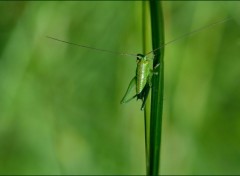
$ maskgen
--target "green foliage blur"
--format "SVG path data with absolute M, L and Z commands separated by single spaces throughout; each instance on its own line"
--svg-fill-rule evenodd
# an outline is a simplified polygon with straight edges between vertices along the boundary
M 77 47 L 51 40 L 45 37 L 50 36 L 64 40 L 107 50 L 134 53 L 142 53 L 142 25 L 141 2 L 113 2 L 53 1 L 45 2 L 23 1 L 21 2 L 0 2 L 0 159 L 0 174 L 145 174 L 144 124 L 143 113 L 140 109 L 141 102 L 132 101 L 127 104 L 120 105 L 120 101 L 131 79 L 134 75 L 136 63 L 135 58 L 104 53 Z M 231 20 L 225 23 L 217 25 L 169 45 L 165 49 L 165 90 L 161 158 L 161 174 L 240 174 L 240 26 L 240 2 L 172 2 L 164 1 L 163 6 L 165 25 L 165 37 L 166 42 L 200 27 L 213 23 L 221 19 L 231 16 Z

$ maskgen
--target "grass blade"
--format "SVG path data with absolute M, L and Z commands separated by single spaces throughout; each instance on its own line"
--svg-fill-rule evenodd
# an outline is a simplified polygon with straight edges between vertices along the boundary
M 143 54 L 145 54 L 152 50 L 151 43 L 152 43 L 151 38 L 151 28 L 150 17 L 149 2 L 147 1 L 143 1 L 142 4 L 142 30 L 143 48 Z M 148 173 L 149 167 L 149 149 L 150 143 L 149 139 L 150 135 L 150 109 L 151 99 L 149 98 L 148 97 L 146 105 L 144 109 L 144 117 L 145 137 L 145 141 L 146 167 L 146 173 Z M 149 93 L 149 97 L 151 97 L 151 90 Z
M 146 171 L 148 174 L 149 166 L 149 141 L 150 123 L 150 117 L 148 111 L 149 101 L 148 101 L 145 108 L 144 109 L 144 119 L 145 137 L 145 149 L 146 167 Z M 142 4 L 142 30 L 143 48 L 143 53 L 147 53 L 147 43 L 148 39 L 147 32 L 147 4 L 148 6 L 147 1 L 143 1 Z
M 153 67 L 159 63 L 161 63 L 157 70 L 158 74 L 153 76 L 152 83 L 151 106 L 150 130 L 150 136 L 149 157 L 149 166 L 148 175 L 158 175 L 160 162 L 159 160 L 160 156 L 161 138 L 162 117 L 163 109 L 163 102 L 164 80 L 164 64 L 163 60 L 164 52 L 164 48 L 159 49 L 154 52 L 155 57 L 153 61 Z M 160 45 L 164 43 L 164 35 L 163 16 L 161 2 L 156 0 L 150 0 L 150 13 L 151 23 L 152 41 L 152 45 L 153 49 L 160 47 Z

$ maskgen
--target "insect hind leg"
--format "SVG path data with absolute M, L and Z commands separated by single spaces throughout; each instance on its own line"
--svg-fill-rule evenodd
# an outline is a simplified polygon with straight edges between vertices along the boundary
M 137 95 L 137 99 L 141 99 L 142 100 L 142 104 L 141 109 L 142 111 L 144 109 L 146 104 L 147 98 L 149 94 L 151 86 L 150 84 L 146 84 L 144 88 L 141 93 Z
M 132 97 L 128 99 L 127 98 L 128 95 L 131 91 L 136 85 L 136 76 L 134 77 L 133 78 L 130 83 L 124 96 L 121 101 L 121 105 L 122 103 L 126 103 L 130 101 L 136 97 L 137 97 L 137 94 Z
M 126 103 L 130 101 L 136 97 L 137 97 L 138 94 L 137 94 L 132 97 L 128 99 L 124 99 L 120 102 L 122 103 Z

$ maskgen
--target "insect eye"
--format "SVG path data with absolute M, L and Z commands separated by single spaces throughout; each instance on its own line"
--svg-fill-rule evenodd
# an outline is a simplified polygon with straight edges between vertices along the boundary
M 141 54 L 137 54 L 137 61 L 141 60 L 144 56 Z

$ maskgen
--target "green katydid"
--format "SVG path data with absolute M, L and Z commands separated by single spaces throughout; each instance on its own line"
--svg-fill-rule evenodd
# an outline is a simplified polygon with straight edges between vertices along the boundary
M 136 74 L 130 82 L 130 83 L 124 96 L 121 101 L 121 103 L 126 103 L 137 97 L 137 101 L 138 99 L 142 100 L 142 104 L 141 109 L 142 111 L 144 109 L 149 92 L 152 85 L 152 76 L 157 74 L 156 70 L 160 63 L 158 63 L 152 70 L 151 65 L 151 61 L 155 58 L 151 59 L 147 57 L 150 53 L 154 55 L 155 51 L 159 50 L 169 44 L 186 37 L 196 33 L 205 29 L 221 23 L 225 22 L 231 18 L 227 18 L 216 22 L 209 25 L 204 26 L 195 30 L 185 34 L 173 40 L 168 42 L 153 50 L 144 55 L 145 54 L 132 54 L 117 52 L 107 50 L 103 49 L 100 49 L 88 46 L 78 44 L 58 39 L 53 37 L 47 36 L 46 37 L 57 41 L 73 45 L 85 48 L 113 54 L 131 56 L 133 56 L 137 58 L 137 63 Z M 133 88 L 135 88 L 136 92 L 137 93 L 133 96 L 129 98 L 127 98 Z

